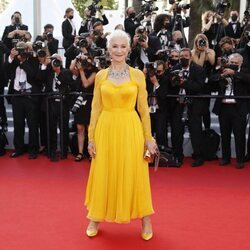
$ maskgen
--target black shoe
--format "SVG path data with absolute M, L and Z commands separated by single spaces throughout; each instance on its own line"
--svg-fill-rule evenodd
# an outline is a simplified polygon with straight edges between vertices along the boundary
M 28 160 L 29 159 L 35 159 L 39 156 L 36 154 L 29 154 Z
M 52 153 L 50 157 L 50 161 L 53 162 L 57 162 L 59 159 L 56 153 Z
M 10 158 L 15 158 L 20 156 L 24 153 L 22 152 L 15 151 L 17 152 L 13 152 L 10 156 Z
M 194 167 L 198 167 L 202 165 L 203 165 L 204 161 L 203 159 L 198 159 L 192 163 L 191 166 Z
M 230 160 L 221 160 L 219 164 L 221 166 L 229 165 L 230 164 Z
M 237 168 L 235 169 L 243 169 L 244 167 L 244 163 L 242 162 L 237 162 L 235 167 Z
M 244 162 L 249 162 L 250 160 L 250 154 L 247 154 L 245 157 Z

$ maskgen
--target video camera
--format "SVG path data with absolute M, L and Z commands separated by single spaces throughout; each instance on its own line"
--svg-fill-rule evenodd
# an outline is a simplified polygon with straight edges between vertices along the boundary
M 103 6 L 102 5 L 98 5 L 99 2 L 101 2 L 101 0 L 93 0 L 92 4 L 87 7 L 90 11 L 91 12 L 91 16 L 95 16 L 97 10 L 99 10 L 103 9 Z
M 216 12 L 221 16 L 223 16 L 225 11 L 231 7 L 231 4 L 226 0 L 219 0 L 218 4 L 216 6 Z
M 183 0 L 169 0 L 169 4 L 176 4 L 176 8 L 175 12 L 179 14 L 180 14 L 182 9 L 190 9 L 191 5 L 189 4 L 181 4 L 179 3 Z
M 142 15 L 148 15 L 152 13 L 153 11 L 157 11 L 158 9 L 159 8 L 154 6 L 154 2 L 158 0 L 141 0 L 145 2 L 146 3 L 142 5 L 141 8 Z

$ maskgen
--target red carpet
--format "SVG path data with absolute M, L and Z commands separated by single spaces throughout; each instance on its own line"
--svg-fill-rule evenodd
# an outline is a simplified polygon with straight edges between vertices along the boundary
M 85 236 L 85 229 L 88 222 L 85 217 L 86 211 L 83 205 L 84 195 L 89 167 L 89 161 L 78 163 L 70 156 L 68 160 L 63 160 L 52 164 L 46 157 L 41 156 L 36 160 L 28 160 L 26 155 L 16 159 L 10 159 L 7 155 L 0 158 L 0 249 L 7 250 L 119 250 L 127 249 L 174 250 L 241 250 L 250 249 L 250 164 L 246 164 L 246 169 L 236 170 L 233 165 L 223 167 L 219 167 L 216 162 L 210 162 L 199 168 L 189 167 L 190 159 L 186 160 L 186 164 L 181 169 L 171 168 L 160 168 L 156 173 L 150 168 L 154 206 L 156 213 L 152 218 L 154 229 L 154 238 L 147 243 L 140 239 L 140 221 L 136 220 L 126 225 L 103 223 L 100 228 L 100 233 L 96 238 L 90 239 Z

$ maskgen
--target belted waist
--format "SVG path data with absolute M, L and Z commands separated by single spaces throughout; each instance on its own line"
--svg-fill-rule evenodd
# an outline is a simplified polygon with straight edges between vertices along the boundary
M 103 111 L 112 112 L 132 112 L 136 110 L 133 108 L 109 108 L 105 107 L 104 109 L 103 107 Z

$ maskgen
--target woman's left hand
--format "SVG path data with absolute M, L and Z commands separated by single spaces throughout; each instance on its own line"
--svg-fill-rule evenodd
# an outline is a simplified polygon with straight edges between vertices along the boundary
M 153 139 L 151 140 L 147 140 L 145 143 L 146 148 L 150 153 L 150 154 L 154 155 L 155 153 L 156 155 L 157 149 L 158 148 L 155 140 Z

